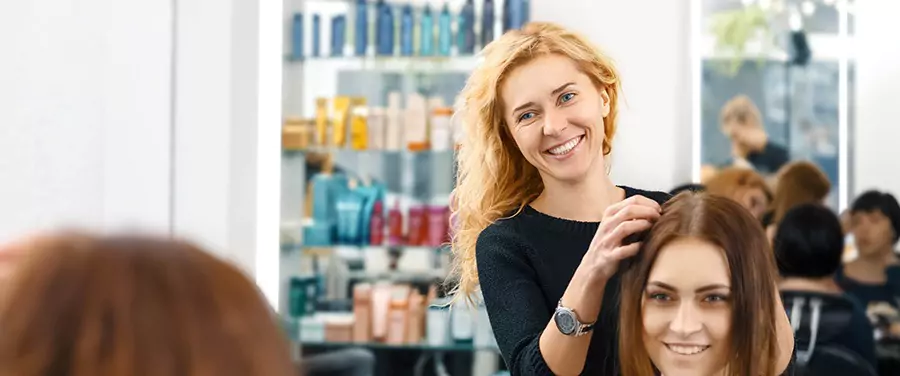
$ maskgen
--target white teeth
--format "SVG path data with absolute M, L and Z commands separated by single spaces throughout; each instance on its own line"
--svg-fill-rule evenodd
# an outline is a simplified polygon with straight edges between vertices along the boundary
M 666 344 L 667 348 L 676 353 L 683 355 L 693 355 L 698 354 L 706 350 L 710 346 L 690 346 L 672 345 Z
M 569 141 L 564 144 L 551 149 L 547 152 L 554 155 L 562 155 L 566 154 L 572 150 L 578 143 L 581 139 L 581 137 L 577 137 Z

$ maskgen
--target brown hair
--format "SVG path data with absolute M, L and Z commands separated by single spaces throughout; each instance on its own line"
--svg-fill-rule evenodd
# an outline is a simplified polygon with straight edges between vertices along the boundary
M 761 115 L 759 110 L 753 101 L 747 95 L 737 95 L 728 101 L 722 108 L 720 116 L 720 120 L 722 124 L 734 121 L 743 125 L 758 126 L 762 125 Z
M 753 170 L 745 168 L 735 167 L 729 167 L 719 171 L 704 183 L 708 193 L 726 197 L 733 199 L 737 199 L 737 195 L 741 189 L 754 188 L 760 188 L 771 202 L 772 197 L 772 193 L 764 178 Z
M 773 217 L 774 223 L 779 223 L 786 213 L 792 208 L 799 205 L 813 203 L 821 203 L 831 190 L 831 184 L 824 172 L 813 163 L 806 161 L 797 161 L 784 166 L 779 174 L 772 203 Z
M 268 304 L 253 283 L 235 267 L 185 242 L 129 236 L 99 238 L 83 235 L 69 234 L 43 238 L 28 244 L 27 255 L 4 289 L 0 303 L 0 376 L 34 376 L 67 375 L 71 376 L 172 375 L 196 376 L 207 375 L 238 376 L 262 375 L 281 376 L 296 375 L 297 371 L 291 360 L 289 346 Z
M 771 376 L 775 374 L 774 365 L 777 359 L 775 263 L 767 238 L 760 224 L 743 207 L 731 200 L 713 195 L 687 192 L 680 194 L 663 206 L 662 215 L 652 228 L 638 256 L 626 267 L 621 284 L 619 353 L 623 376 L 652 376 L 654 371 L 643 341 L 642 302 L 646 283 L 655 260 L 661 249 L 674 240 L 687 237 L 700 239 L 718 246 L 725 254 L 730 272 L 732 314 L 729 355 L 727 359 L 727 374 L 744 376 L 749 375 Z

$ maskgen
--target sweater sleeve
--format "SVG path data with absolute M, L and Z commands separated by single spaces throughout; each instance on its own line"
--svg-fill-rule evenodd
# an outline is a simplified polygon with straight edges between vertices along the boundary
M 513 235 L 504 233 L 491 225 L 481 233 L 476 244 L 476 261 L 482 293 L 493 331 L 502 356 L 512 375 L 553 375 L 540 352 L 539 341 L 542 332 L 551 318 L 551 313 L 547 311 L 546 304 L 538 282 L 536 273 L 529 263 L 526 254 L 526 249 Z

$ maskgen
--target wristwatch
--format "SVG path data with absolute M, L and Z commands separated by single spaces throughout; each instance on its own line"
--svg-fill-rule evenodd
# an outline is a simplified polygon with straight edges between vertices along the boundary
M 560 300 L 554 314 L 554 321 L 559 331 L 564 335 L 578 337 L 586 334 L 592 331 L 595 325 L 595 322 L 586 324 L 581 322 L 574 310 L 563 306 L 561 299 Z

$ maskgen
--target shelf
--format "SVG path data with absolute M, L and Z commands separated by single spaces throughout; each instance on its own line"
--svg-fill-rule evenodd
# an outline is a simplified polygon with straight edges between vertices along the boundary
M 315 256 L 327 256 L 335 253 L 348 252 L 380 251 L 387 250 L 430 252 L 438 250 L 443 250 L 447 248 L 446 246 L 373 246 L 367 245 L 363 246 L 347 245 L 317 246 L 306 247 L 299 244 L 291 244 L 287 243 L 281 245 L 281 250 L 284 252 L 300 251 L 306 255 Z
M 340 153 L 368 155 L 378 154 L 379 155 L 451 155 L 456 152 L 453 150 L 424 150 L 420 151 L 402 150 L 383 150 L 375 149 L 357 150 L 348 148 L 326 147 L 312 147 L 304 149 L 283 149 L 282 152 L 283 157 L 302 156 L 307 153 Z
M 424 342 L 415 344 L 390 344 L 374 342 L 310 342 L 302 341 L 297 343 L 303 347 L 333 348 L 356 347 L 363 347 L 375 350 L 411 350 L 441 352 L 461 352 L 484 351 L 498 351 L 496 347 L 492 346 L 476 346 L 472 343 L 460 342 L 462 343 L 454 343 L 436 346 Z
M 482 57 L 475 55 L 467 56 L 347 56 L 325 57 L 306 57 L 299 59 L 287 55 L 285 59 L 288 64 L 301 64 L 304 69 L 308 68 L 312 72 L 340 70 L 361 71 L 374 71 L 410 72 L 423 71 L 429 72 L 440 71 L 446 71 L 471 72 L 481 62 Z

